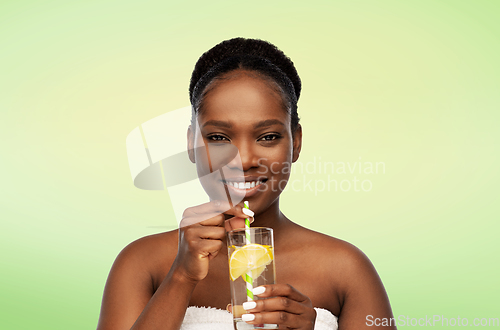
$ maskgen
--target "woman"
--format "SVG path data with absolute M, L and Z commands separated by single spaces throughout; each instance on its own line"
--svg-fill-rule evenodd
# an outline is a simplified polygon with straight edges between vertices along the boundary
M 188 306 L 215 307 L 222 313 L 230 301 L 228 259 L 225 239 L 227 230 L 244 227 L 244 218 L 252 215 L 253 225 L 274 228 L 276 274 L 278 284 L 265 286 L 265 291 L 258 297 L 274 297 L 269 299 L 257 301 L 256 307 L 247 311 L 250 324 L 279 324 L 280 328 L 303 329 L 314 329 L 320 308 L 338 316 L 338 325 L 342 330 L 368 328 L 367 319 L 392 319 L 391 308 L 384 288 L 374 268 L 366 256 L 351 244 L 304 228 L 291 221 L 279 210 L 279 197 L 289 177 L 291 164 L 298 159 L 301 148 L 302 130 L 297 113 L 297 101 L 300 95 L 301 83 L 292 61 L 273 45 L 262 40 L 235 38 L 218 44 L 200 57 L 193 72 L 190 85 L 190 95 L 193 111 L 193 121 L 188 130 L 189 157 L 196 165 L 204 188 L 210 196 L 211 202 L 186 209 L 179 230 L 144 237 L 130 244 L 119 254 L 111 270 L 105 287 L 98 329 L 181 329 Z M 223 161 L 212 155 L 226 153 L 222 151 L 237 148 L 241 162 Z M 228 195 L 249 201 L 251 211 L 243 210 L 241 202 L 232 206 L 224 200 Z M 222 180 L 215 180 L 203 175 L 224 168 Z

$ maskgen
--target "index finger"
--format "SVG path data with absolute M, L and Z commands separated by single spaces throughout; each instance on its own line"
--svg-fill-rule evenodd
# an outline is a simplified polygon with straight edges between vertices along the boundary
M 198 223 L 202 225 L 210 226 L 213 225 L 219 225 L 224 218 L 218 216 L 224 214 L 232 215 L 237 218 L 244 218 L 248 217 L 243 211 L 243 207 L 238 204 L 232 207 L 227 201 L 219 200 L 212 200 L 212 201 L 189 208 L 184 211 L 182 221 L 181 219 L 182 226 L 190 225 Z
M 292 286 L 288 284 L 272 284 L 270 285 L 264 285 L 254 288 L 253 291 L 254 295 L 256 295 L 261 298 L 280 296 L 283 296 L 295 301 L 301 302 L 305 302 L 309 301 L 309 298 L 297 290 Z
M 209 213 L 224 213 L 231 208 L 229 202 L 221 200 L 212 200 L 212 201 L 188 208 L 184 212 L 183 217 L 195 216 L 204 214 Z

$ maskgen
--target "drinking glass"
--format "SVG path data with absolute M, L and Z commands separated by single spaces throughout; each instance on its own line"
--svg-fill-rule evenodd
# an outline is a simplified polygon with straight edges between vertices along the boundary
M 257 329 L 277 329 L 279 325 L 273 324 L 259 324 L 257 325 L 249 324 L 242 320 L 241 316 L 246 313 L 242 306 L 243 302 L 262 299 L 256 296 L 253 296 L 252 289 L 262 285 L 275 284 L 274 248 L 273 231 L 271 228 L 259 227 L 252 227 L 250 228 L 233 230 L 227 233 L 227 241 L 229 261 L 231 295 L 231 299 L 234 327 L 236 330 Z

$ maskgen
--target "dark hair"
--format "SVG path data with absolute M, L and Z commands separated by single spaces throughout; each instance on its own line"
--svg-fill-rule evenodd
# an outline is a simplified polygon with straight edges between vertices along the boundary
M 203 54 L 198 60 L 192 73 L 189 90 L 193 119 L 201 107 L 204 96 L 213 86 L 213 82 L 223 79 L 225 74 L 238 69 L 252 71 L 262 78 L 271 82 L 275 85 L 282 96 L 284 105 L 290 111 L 292 132 L 296 131 L 299 121 L 297 110 L 297 103 L 301 90 L 301 81 L 292 61 L 284 53 L 271 43 L 258 39 L 235 38 L 221 42 Z

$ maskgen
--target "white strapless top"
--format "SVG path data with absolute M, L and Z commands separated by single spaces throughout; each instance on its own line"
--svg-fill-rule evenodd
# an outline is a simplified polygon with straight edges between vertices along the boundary
M 234 330 L 232 314 L 224 310 L 215 308 L 199 307 L 190 306 L 188 307 L 180 330 Z M 320 308 L 315 308 L 317 313 L 314 330 L 337 330 L 338 326 L 337 317 L 327 310 Z

